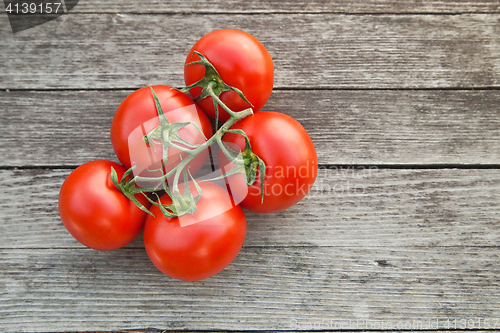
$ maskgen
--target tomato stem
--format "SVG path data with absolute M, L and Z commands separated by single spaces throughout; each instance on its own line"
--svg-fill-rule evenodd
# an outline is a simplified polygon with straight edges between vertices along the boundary
M 251 105 L 241 91 L 224 83 L 211 63 L 200 53 L 196 52 L 201 60 L 195 61 L 189 64 L 203 64 L 206 68 L 205 78 L 189 86 L 177 90 L 186 92 L 194 87 L 203 87 L 202 93 L 194 100 L 197 102 L 206 97 L 212 97 L 216 111 L 216 132 L 202 144 L 193 145 L 185 141 L 178 135 L 178 131 L 185 126 L 192 124 L 203 134 L 197 125 L 192 122 L 180 123 L 170 123 L 163 112 L 155 91 L 151 88 L 160 123 L 154 130 L 144 136 L 144 142 L 149 143 L 161 144 L 163 148 L 163 165 L 165 165 L 168 158 L 168 149 L 173 148 L 188 155 L 171 170 L 158 177 L 150 177 L 137 175 L 128 180 L 126 178 L 133 173 L 135 166 L 128 170 L 120 182 L 116 179 L 116 175 L 112 174 L 113 183 L 140 208 L 152 214 L 134 198 L 134 194 L 141 193 L 153 204 L 160 207 L 162 212 L 166 216 L 178 216 L 195 212 L 197 200 L 201 197 L 201 189 L 190 173 L 188 165 L 193 159 L 211 146 L 215 141 L 221 147 L 221 151 L 234 163 L 238 166 L 233 172 L 229 172 L 224 176 L 239 171 L 249 172 L 251 176 L 247 176 L 247 181 L 249 185 L 255 181 L 255 177 L 257 165 L 263 170 L 265 166 L 260 158 L 251 152 L 248 138 L 245 133 L 238 132 L 236 133 L 244 135 L 247 143 L 244 152 L 247 158 L 235 158 L 238 154 L 227 147 L 221 140 L 226 132 L 235 132 L 229 128 L 240 120 L 253 114 L 253 110 L 249 108 L 238 112 L 233 111 L 222 102 L 219 96 L 223 91 L 236 91 L 241 98 Z M 186 183 L 189 176 L 197 188 L 199 193 L 198 197 L 193 197 L 188 186 L 184 191 L 184 195 L 180 194 L 178 184 L 182 173 L 184 177 Z M 154 203 L 145 193 L 153 193 L 157 196 L 161 186 L 172 199 L 172 205 L 163 204 L 159 201 Z M 231 117 L 218 128 L 218 109 L 219 104 Z M 156 187 L 150 188 L 136 187 L 137 183 L 156 183 Z M 173 176 L 172 186 L 168 186 L 167 179 Z
M 167 173 L 161 176 L 157 177 L 152 177 L 136 176 L 130 180 L 131 186 L 137 182 L 157 182 L 166 181 L 170 177 L 175 174 L 173 183 L 172 188 L 175 190 L 177 187 L 179 178 L 182 171 L 187 165 L 193 159 L 202 152 L 209 147 L 215 142 L 219 141 L 231 126 L 238 121 L 254 113 L 251 108 L 249 108 L 239 112 L 233 114 L 235 116 L 231 116 L 229 120 L 223 124 L 211 138 L 204 143 L 196 147 L 195 149 L 187 151 L 189 155 L 184 159 L 174 168 Z

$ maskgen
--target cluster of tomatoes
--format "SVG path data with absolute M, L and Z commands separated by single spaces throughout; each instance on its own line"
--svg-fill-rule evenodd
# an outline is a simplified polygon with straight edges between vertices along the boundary
M 249 34 L 238 30 L 224 29 L 211 32 L 200 39 L 189 52 L 184 67 L 185 89 L 177 89 L 163 85 L 142 88 L 133 92 L 119 105 L 111 124 L 111 143 L 120 163 L 104 160 L 91 161 L 76 168 L 63 183 L 59 197 L 59 210 L 62 222 L 70 233 L 85 246 L 99 250 L 112 250 L 125 246 L 143 232 L 144 245 L 150 259 L 157 268 L 170 277 L 183 280 L 201 280 L 216 274 L 230 264 L 240 251 L 246 237 L 246 218 L 242 208 L 259 213 L 277 212 L 290 207 L 302 199 L 311 189 L 317 174 L 317 157 L 313 143 L 304 128 L 290 116 L 281 113 L 260 111 L 270 96 L 273 88 L 274 68 L 270 54 L 258 40 Z M 215 166 L 211 178 L 198 176 L 207 160 Z M 215 160 L 211 155 L 216 145 L 219 151 Z

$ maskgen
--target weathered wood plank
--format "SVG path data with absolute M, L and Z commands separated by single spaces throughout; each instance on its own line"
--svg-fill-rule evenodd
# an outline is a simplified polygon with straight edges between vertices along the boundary
M 362 0 L 340 1 L 323 1 L 319 0 L 307 1 L 275 0 L 259 0 L 255 1 L 233 0 L 200 1 L 196 0 L 171 0 L 167 2 L 160 2 L 151 0 L 138 2 L 128 0 L 124 1 L 108 1 L 89 0 L 80 2 L 71 12 L 76 13 L 111 13 L 115 12 L 126 13 L 205 13 L 209 14 L 230 13 L 348 13 L 356 14 L 363 13 L 399 13 L 403 14 L 414 13 L 440 13 L 444 14 L 475 13 L 498 13 L 500 9 L 500 4 L 499 0 L 465 1 L 443 0 L 438 1 L 388 0 L 366 1 Z
M 218 15 L 216 20 L 210 15 L 67 14 L 42 26 L 14 34 L 10 31 L 6 15 L 0 17 L 0 89 L 119 88 L 133 88 L 155 83 L 163 83 L 178 86 L 183 84 L 183 63 L 187 52 L 197 39 L 210 31 L 221 28 L 235 28 L 244 30 L 256 36 L 269 50 L 274 60 L 276 71 L 275 86 L 279 88 L 399 88 L 500 87 L 500 23 L 500 14 L 442 15 L 340 15 L 325 14 Z
M 282 212 L 271 214 L 259 214 L 247 212 L 248 230 L 245 246 L 322 246 L 387 248 L 411 246 L 417 248 L 459 246 L 497 246 L 500 239 L 499 223 L 500 197 L 500 170 L 448 169 L 437 170 L 349 169 L 320 170 L 318 178 L 310 194 L 298 204 Z M 57 204 L 59 188 L 70 170 L 4 170 L 0 172 L 2 193 L 0 204 L 0 247 L 5 249 L 16 248 L 84 248 L 65 229 L 59 218 Z M 140 237 L 127 247 L 132 248 L 144 248 Z
M 500 90 L 472 91 L 328 91 L 274 91 L 265 109 L 289 114 L 303 124 L 315 143 L 320 164 L 412 164 L 416 165 L 437 164 L 500 164 Z M 22 91 L 0 92 L 0 166 L 77 165 L 93 159 L 115 159 L 109 136 L 109 130 L 114 113 L 119 104 L 131 91 Z
M 3 331 L 84 331 L 133 329 L 153 327 L 161 329 L 256 330 L 299 330 L 330 329 L 342 321 L 350 320 L 375 330 L 382 320 L 397 326 L 399 322 L 420 329 L 437 320 L 441 330 L 447 320 L 484 318 L 499 324 L 500 310 L 500 258 L 498 247 L 432 247 L 423 249 L 406 246 L 375 248 L 366 245 L 362 247 L 245 247 L 232 264 L 216 276 L 201 282 L 187 282 L 175 281 L 163 275 L 149 261 L 145 252 L 139 249 L 125 249 L 109 252 L 98 252 L 82 249 L 37 249 L 1 250 L 0 271 L 0 324 Z

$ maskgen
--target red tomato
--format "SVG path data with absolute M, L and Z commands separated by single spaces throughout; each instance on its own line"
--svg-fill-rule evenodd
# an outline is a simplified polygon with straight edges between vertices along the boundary
M 243 207 L 252 211 L 262 213 L 267 213 L 280 211 L 290 207 L 300 201 L 310 190 L 315 180 L 317 173 L 317 154 L 313 143 L 306 131 L 296 120 L 289 116 L 281 113 L 263 111 L 245 118 L 232 125 L 231 129 L 242 129 L 249 138 L 253 152 L 263 160 L 266 166 L 264 189 L 264 199 L 261 203 L 261 183 L 259 174 L 256 180 L 251 186 L 247 187 L 245 179 L 240 173 L 228 177 L 228 183 L 235 200 Z M 232 149 L 239 148 L 241 152 L 245 146 L 244 136 L 232 133 L 226 133 L 223 139 Z M 231 167 L 224 155 L 219 153 L 219 165 L 224 172 L 228 171 Z
M 59 211 L 62 222 L 73 237 L 85 246 L 98 250 L 112 250 L 120 248 L 132 241 L 142 230 L 147 214 L 140 209 L 117 189 L 113 183 L 110 176 L 112 166 L 116 171 L 120 180 L 126 170 L 122 166 L 115 162 L 103 160 L 97 160 L 83 164 L 70 173 L 62 185 L 59 195 Z M 147 208 L 150 204 L 144 197 L 137 195 L 137 199 Z
M 145 247 L 149 257 L 155 266 L 166 275 L 176 279 L 192 281 L 204 279 L 217 274 L 233 261 L 243 245 L 246 233 L 246 219 L 241 207 L 232 204 L 232 200 L 227 191 L 215 183 L 207 182 L 201 182 L 202 196 L 197 204 L 197 211 L 193 214 L 170 218 L 163 216 L 158 206 L 152 206 L 151 211 L 156 217 L 148 216 L 143 233 Z M 166 194 L 159 199 L 164 204 L 171 204 L 170 198 Z M 190 187 L 194 197 L 198 194 L 191 181 Z M 179 188 L 182 194 L 184 184 L 180 184 Z
M 143 139 L 144 135 L 148 134 L 159 125 L 159 119 L 150 87 L 145 87 L 131 93 L 119 106 L 114 116 L 111 127 L 111 141 L 116 155 L 125 168 L 130 168 L 132 164 L 138 165 L 133 174 L 148 177 L 157 177 L 162 175 L 162 156 L 163 152 L 161 143 L 148 145 Z M 210 121 L 207 117 L 188 95 L 175 90 L 171 90 L 171 86 L 155 85 L 153 88 L 160 102 L 163 111 L 169 122 L 187 122 L 191 121 L 197 124 L 208 140 L 212 135 L 212 129 Z M 188 125 L 179 131 L 180 137 L 192 144 L 203 144 L 206 140 L 194 125 Z M 169 147 L 167 164 L 163 170 L 167 172 L 177 165 L 187 155 Z M 205 151 L 188 164 L 193 175 L 202 167 L 207 155 Z
M 205 73 L 205 67 L 201 65 L 186 65 L 201 58 L 193 52 L 198 51 L 206 57 L 216 69 L 224 82 L 230 86 L 240 89 L 248 100 L 253 106 L 253 111 L 258 112 L 268 100 L 273 88 L 274 74 L 274 68 L 271 56 L 264 46 L 254 37 L 246 32 L 230 29 L 223 29 L 211 32 L 198 40 L 189 52 L 185 61 L 184 74 L 186 86 L 194 83 L 203 78 Z M 233 91 L 222 92 L 219 97 L 232 111 L 240 111 L 251 107 Z M 197 103 L 210 118 L 216 118 L 212 98 L 208 97 Z M 219 106 L 219 120 L 224 121 L 229 120 L 229 115 Z M 192 88 L 190 92 L 195 99 L 200 93 L 202 88 Z

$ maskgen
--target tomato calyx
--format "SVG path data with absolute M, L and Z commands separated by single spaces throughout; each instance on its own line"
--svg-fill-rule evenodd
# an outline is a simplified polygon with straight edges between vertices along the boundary
M 201 58 L 199 60 L 188 63 L 187 65 L 201 65 L 205 66 L 205 76 L 200 80 L 192 84 L 177 90 L 185 93 L 193 88 L 198 87 L 202 88 L 201 93 L 193 101 L 198 102 L 208 97 L 213 97 L 214 108 L 216 115 L 215 119 L 216 121 L 216 128 L 218 128 L 219 114 L 219 105 L 230 114 L 234 112 L 228 108 L 220 101 L 219 97 L 222 92 L 229 91 L 234 91 L 247 103 L 252 107 L 253 106 L 239 89 L 228 85 L 222 80 L 220 75 L 215 68 L 204 55 L 197 51 L 193 51 L 193 57 L 195 53 Z
M 139 201 L 135 196 L 135 195 L 140 193 L 146 197 L 149 201 L 149 197 L 144 193 L 149 191 L 148 189 L 136 187 L 134 181 L 129 180 L 130 176 L 133 172 L 137 166 L 133 166 L 126 171 L 120 180 L 118 180 L 118 176 L 116 170 L 111 166 L 111 172 L 110 176 L 113 183 L 120 191 L 138 207 L 145 212 L 151 215 L 153 214 L 141 203 Z
M 151 143 L 162 145 L 163 152 L 162 156 L 162 160 L 165 165 L 168 160 L 168 152 L 169 148 L 172 148 L 182 152 L 188 153 L 199 145 L 192 144 L 180 137 L 179 130 L 189 125 L 192 125 L 206 138 L 203 132 L 197 124 L 193 121 L 185 122 L 175 122 L 173 123 L 169 122 L 162 110 L 159 100 L 153 88 L 150 87 L 154 100 L 157 111 L 160 124 L 154 129 L 143 137 L 143 140 L 155 150 L 155 146 Z
M 181 195 L 179 190 L 177 187 L 172 193 L 167 185 L 165 189 L 166 192 L 171 199 L 172 204 L 162 204 L 159 196 L 157 192 L 153 192 L 157 198 L 158 202 L 156 202 L 148 198 L 149 201 L 154 205 L 159 207 L 163 215 L 167 217 L 174 217 L 181 216 L 187 214 L 191 214 L 196 212 L 196 205 L 201 197 L 202 193 L 202 190 L 198 183 L 191 175 L 188 170 L 183 172 L 184 176 L 184 182 L 187 183 L 188 179 L 187 175 L 189 174 L 193 183 L 195 186 L 198 193 L 197 197 L 193 197 L 192 193 L 189 189 L 185 189 L 183 194 Z
M 230 129 L 226 132 L 242 135 L 245 139 L 245 147 L 242 153 L 240 159 L 236 158 L 232 161 L 233 163 L 243 165 L 245 169 L 245 173 L 246 177 L 247 185 L 252 185 L 256 180 L 258 172 L 260 169 L 261 191 L 263 201 L 263 191 L 265 172 L 266 167 L 264 161 L 252 151 L 250 141 L 248 137 L 244 131 L 240 129 Z M 237 153 L 233 151 L 232 156 Z

